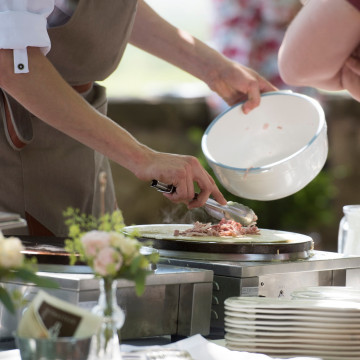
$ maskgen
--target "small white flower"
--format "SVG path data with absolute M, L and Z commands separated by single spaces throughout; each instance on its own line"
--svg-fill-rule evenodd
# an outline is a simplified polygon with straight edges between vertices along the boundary
M 24 256 L 21 252 L 24 248 L 21 242 L 18 238 L 13 237 L 9 237 L 1 240 L 0 245 L 0 267 L 7 268 L 16 268 L 22 265 L 24 260 Z

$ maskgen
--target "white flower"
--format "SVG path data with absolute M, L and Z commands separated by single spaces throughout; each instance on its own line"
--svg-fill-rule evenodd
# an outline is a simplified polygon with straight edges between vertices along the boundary
M 0 267 L 7 268 L 17 268 L 22 265 L 24 260 L 24 256 L 21 252 L 24 248 L 21 242 L 18 238 L 12 237 L 7 238 L 2 238 L 0 242 Z
M 111 242 L 112 246 L 119 248 L 124 257 L 129 258 L 133 258 L 137 253 L 138 255 L 138 241 L 129 237 L 127 237 L 123 234 L 121 233 L 111 232 Z
M 100 251 L 105 248 L 109 247 L 110 243 L 110 235 L 108 232 L 102 231 L 93 230 L 85 234 L 81 239 L 81 241 L 84 247 L 84 249 L 86 256 L 90 257 L 94 257 Z

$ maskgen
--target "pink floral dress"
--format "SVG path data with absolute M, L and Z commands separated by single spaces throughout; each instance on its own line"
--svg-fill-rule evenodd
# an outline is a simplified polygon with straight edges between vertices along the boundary
M 251 67 L 276 86 L 280 88 L 289 87 L 284 85 L 279 75 L 277 63 L 277 55 L 285 32 L 288 25 L 301 7 L 300 0 L 213 0 L 214 10 L 213 33 L 214 46 L 221 52 L 228 57 L 246 66 Z

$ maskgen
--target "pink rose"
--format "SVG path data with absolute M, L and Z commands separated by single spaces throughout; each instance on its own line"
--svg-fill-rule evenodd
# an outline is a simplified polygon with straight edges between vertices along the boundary
M 110 237 L 108 232 L 94 230 L 89 232 L 82 236 L 81 241 L 84 247 L 84 249 L 86 256 L 94 257 L 100 251 L 105 248 L 109 246 L 110 242 Z
M 94 271 L 98 274 L 102 276 L 115 275 L 120 268 L 123 262 L 123 259 L 120 253 L 113 249 L 109 247 L 110 248 L 105 248 L 99 251 L 94 260 Z

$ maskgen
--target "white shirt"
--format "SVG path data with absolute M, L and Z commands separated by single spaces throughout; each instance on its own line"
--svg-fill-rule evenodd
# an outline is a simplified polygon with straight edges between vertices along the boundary
M 0 48 L 5 49 L 14 49 L 14 69 L 15 73 L 25 73 L 29 71 L 27 53 L 26 49 L 28 46 L 39 47 L 45 55 L 49 52 L 51 45 L 50 39 L 47 30 L 48 27 L 56 26 L 65 23 L 71 16 L 76 6 L 77 0 L 0 0 Z

